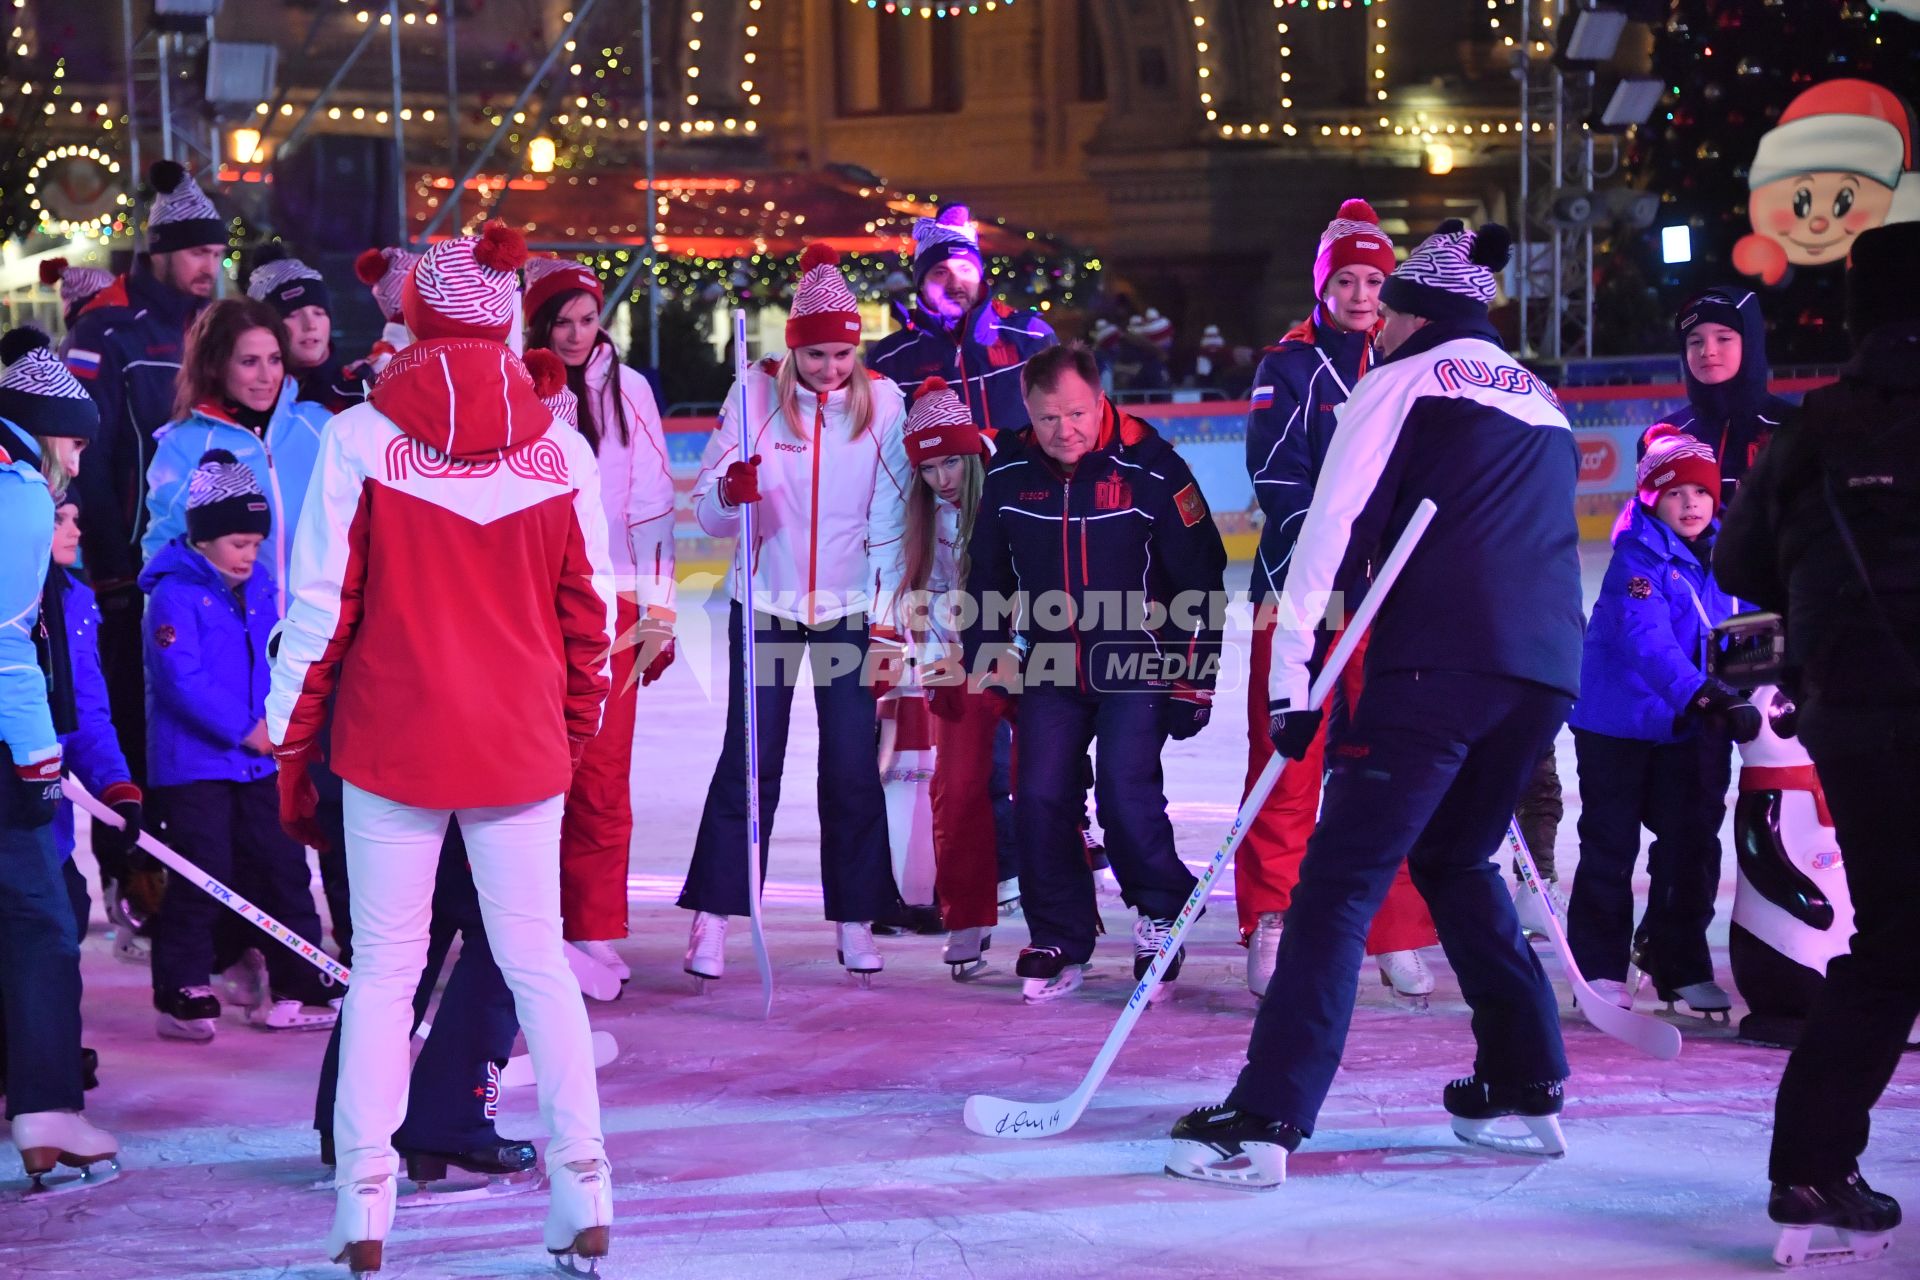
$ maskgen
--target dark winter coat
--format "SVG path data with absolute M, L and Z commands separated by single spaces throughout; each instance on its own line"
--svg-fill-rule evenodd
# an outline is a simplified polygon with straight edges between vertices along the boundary
M 1314 316 L 1294 329 L 1264 355 L 1255 374 L 1246 437 L 1247 466 L 1264 520 L 1251 583 L 1253 605 L 1279 592 L 1335 427 L 1335 412 L 1374 360 L 1369 336 L 1332 326 L 1316 307 Z
M 1694 735 L 1698 726 L 1679 720 L 1707 676 L 1709 629 L 1739 609 L 1680 535 L 1636 501 L 1627 528 L 1619 536 L 1585 633 L 1580 679 L 1580 696 L 1569 716 L 1570 726 L 1597 733 L 1664 744 Z
M 46 589 L 50 593 L 59 589 L 67 638 L 66 655 L 75 716 L 75 728 L 61 735 L 65 765 L 97 797 L 110 798 L 111 788 L 131 782 L 131 774 L 114 728 L 98 647 L 100 616 L 91 587 L 68 571 L 57 566 L 49 572 Z M 74 844 L 72 807 L 62 803 L 55 815 L 55 841 L 63 857 L 71 853 Z
M 1711 295 L 1737 307 L 1741 322 L 1742 363 L 1734 378 L 1712 386 L 1696 380 L 1682 352 L 1681 366 L 1689 403 L 1666 420 L 1687 434 L 1713 448 L 1722 470 L 1722 505 L 1729 504 L 1767 440 L 1793 410 L 1792 404 L 1768 391 L 1770 372 L 1765 346 L 1766 330 L 1757 295 L 1748 289 L 1713 290 Z M 1647 448 L 1643 439 L 1637 453 L 1643 457 Z
M 868 347 L 867 367 L 895 381 L 911 401 L 913 392 L 927 377 L 940 376 L 961 396 L 978 427 L 1006 431 L 1026 426 L 1029 420 L 1021 387 L 1021 370 L 1030 357 L 1058 343 L 1057 336 L 1037 311 L 1015 309 L 1000 300 L 988 300 L 973 308 L 952 331 L 916 305 L 909 326 Z
M 1362 380 L 1344 407 L 1288 571 L 1285 588 L 1299 614 L 1316 612 L 1332 590 L 1352 590 L 1355 569 L 1393 545 L 1423 498 L 1435 502 L 1438 513 L 1373 623 L 1366 666 L 1369 676 L 1398 671 L 1448 671 L 1516 678 L 1577 696 L 1583 626 L 1574 497 L 1578 460 L 1571 429 L 1551 390 L 1509 356 L 1485 322 L 1432 322 L 1418 330 Z M 1283 625 L 1275 634 L 1269 697 L 1290 706 L 1305 705 L 1315 634 Z
M 1746 478 L 1747 495 L 1729 511 L 1714 556 L 1714 571 L 1728 589 L 1786 617 L 1789 662 L 1797 671 L 1801 737 L 1818 757 L 1920 746 L 1920 320 L 1871 332 L 1836 384 L 1809 393 L 1797 416 L 1781 429 Z M 1877 611 L 1832 515 L 1835 505 L 1842 512 L 1878 599 Z
M 98 404 L 101 424 L 75 483 L 87 514 L 82 535 L 82 555 L 92 583 L 102 592 L 134 582 L 141 565 L 140 543 L 145 523 L 146 471 L 155 450 L 155 433 L 172 419 L 176 379 L 181 363 L 185 332 L 206 301 L 177 291 L 143 270 L 134 270 L 97 295 L 83 311 L 66 341 L 65 362 Z
M 147 681 L 148 781 L 156 787 L 203 781 L 253 781 L 275 773 L 273 757 L 254 754 L 240 743 L 263 718 L 270 679 L 267 642 L 278 620 L 272 574 L 262 562 L 243 585 L 232 589 L 209 561 L 180 537 L 162 548 L 143 571 L 138 583 L 148 596 L 143 625 Z
M 968 594 L 984 608 L 963 636 L 970 669 L 980 651 L 1015 637 L 1028 650 L 1027 681 L 1070 683 L 1082 693 L 1102 693 L 1166 686 L 1172 679 L 1212 687 L 1220 634 L 1214 604 L 1224 591 L 1225 547 L 1186 461 L 1152 427 L 1104 403 L 1101 441 L 1067 476 L 1037 445 L 1025 440 L 997 452 L 989 466 L 969 547 Z M 991 614 L 995 603 L 1019 598 L 1026 604 L 1012 620 Z M 1165 619 L 1143 617 L 1148 599 L 1164 608 Z M 1062 614 L 1048 612 L 1048 600 L 1071 603 Z M 1166 608 L 1179 600 L 1198 608 Z

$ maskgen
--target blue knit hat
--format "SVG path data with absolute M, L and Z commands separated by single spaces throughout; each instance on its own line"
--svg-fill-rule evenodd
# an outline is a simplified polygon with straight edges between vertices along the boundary
M 20 326 L 0 337 L 0 360 L 6 367 L 0 378 L 0 415 L 31 436 L 93 439 L 98 431 L 99 413 L 94 400 L 51 349 L 49 336 L 32 326 Z
M 934 218 L 920 218 L 915 222 L 912 233 L 915 244 L 913 264 L 914 285 L 917 290 L 933 267 L 950 258 L 968 258 L 984 271 L 984 264 L 979 246 L 977 231 L 973 225 L 969 210 L 965 205 L 942 206 Z
M 264 537 L 272 531 L 270 506 L 251 468 L 239 462 L 232 453 L 221 448 L 205 452 L 189 478 L 186 518 L 189 542 L 200 543 L 231 534 L 258 534 Z
M 1390 309 L 1436 321 L 1484 321 L 1497 289 L 1496 272 L 1504 268 L 1511 254 L 1511 237 L 1506 228 L 1496 223 L 1483 224 L 1477 231 L 1469 231 L 1460 219 L 1447 219 L 1394 270 L 1382 287 L 1381 300 Z

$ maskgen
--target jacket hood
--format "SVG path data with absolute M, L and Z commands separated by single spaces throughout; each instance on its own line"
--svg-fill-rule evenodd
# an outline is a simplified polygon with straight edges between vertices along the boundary
M 1770 369 L 1767 355 L 1765 324 L 1756 292 L 1738 288 L 1714 288 L 1694 297 L 1683 307 L 1677 321 L 1684 326 L 1689 312 L 1700 305 L 1719 311 L 1729 308 L 1738 318 L 1742 341 L 1741 365 L 1733 378 L 1711 386 L 1696 379 L 1686 361 L 1682 336 L 1681 368 L 1689 400 L 1705 418 L 1720 420 L 1760 413 L 1769 399 L 1768 384 Z
M 176 577 L 212 591 L 225 592 L 231 590 L 227 581 L 209 561 L 189 544 L 184 535 L 162 546 L 141 572 L 137 581 L 141 591 L 150 595 L 162 580 L 169 577 Z M 271 578 L 271 573 L 264 564 L 256 562 L 254 574 L 243 584 L 249 597 Z
M 1920 320 L 1911 320 L 1880 327 L 1859 341 L 1855 356 L 1842 368 L 1845 377 L 1889 390 L 1910 392 L 1920 390 Z
M 474 337 L 418 340 L 393 357 L 369 395 L 369 401 L 407 435 L 451 457 L 471 460 L 496 457 L 543 437 L 555 422 L 553 414 L 541 401 L 521 360 L 504 344 Z

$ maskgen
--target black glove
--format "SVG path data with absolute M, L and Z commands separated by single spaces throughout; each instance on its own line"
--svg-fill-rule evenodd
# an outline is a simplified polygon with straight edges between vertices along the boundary
M 1758 735 L 1762 724 L 1761 712 L 1737 691 L 1715 679 L 1708 679 L 1690 696 L 1688 714 L 1696 716 L 1702 724 L 1723 733 L 1736 743 L 1752 742 Z
M 1176 741 L 1191 738 L 1204 729 L 1210 720 L 1214 690 L 1199 687 L 1184 681 L 1177 681 L 1172 684 L 1161 712 L 1161 723 L 1169 738 Z
M 104 823 L 95 824 L 95 840 L 111 843 L 110 851 L 124 855 L 132 851 L 143 828 L 143 796 L 138 787 L 129 781 L 105 787 L 99 798 L 123 821 L 123 827 L 117 831 Z
M 1289 709 L 1284 701 L 1269 702 L 1269 734 L 1277 752 L 1288 759 L 1297 761 L 1304 758 L 1321 726 L 1323 716 L 1321 710 Z

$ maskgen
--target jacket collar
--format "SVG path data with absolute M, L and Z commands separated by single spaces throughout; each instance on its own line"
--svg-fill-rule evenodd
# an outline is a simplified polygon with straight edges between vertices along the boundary
M 151 272 L 150 266 L 128 271 L 124 277 L 127 305 L 137 309 L 144 309 L 171 325 L 177 324 L 183 331 L 209 300 L 187 294 L 159 281 Z
M 1382 360 L 1381 364 L 1413 357 L 1433 349 L 1447 342 L 1462 339 L 1476 339 L 1492 344 L 1504 353 L 1506 349 L 1497 332 L 1488 321 L 1481 320 L 1431 321 L 1418 329 L 1389 356 Z
M 1632 514 L 1628 528 L 1628 534 L 1664 558 L 1674 560 L 1700 568 L 1705 568 L 1691 546 L 1674 530 L 1636 499 L 1632 503 Z M 1717 514 L 1706 530 L 1706 536 L 1710 539 L 1717 536 L 1720 521 Z

